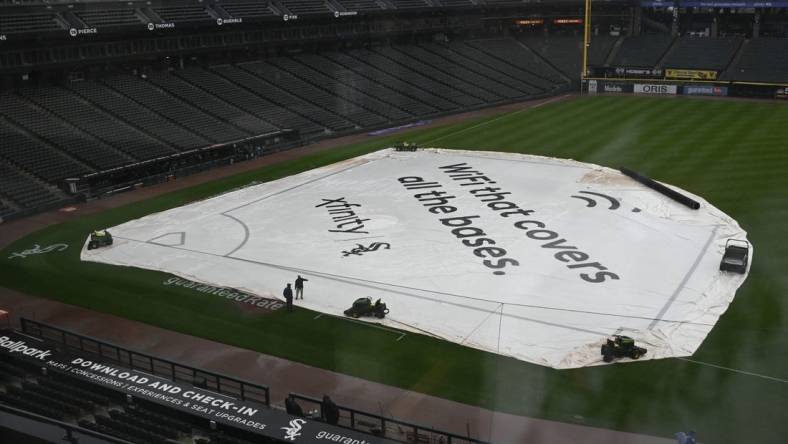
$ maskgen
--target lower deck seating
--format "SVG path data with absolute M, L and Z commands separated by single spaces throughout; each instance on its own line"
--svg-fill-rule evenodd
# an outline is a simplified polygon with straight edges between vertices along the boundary
M 9 203 L 2 212 L 50 204 L 54 196 L 44 183 L 60 185 L 64 179 L 128 166 L 157 159 L 167 162 L 171 156 L 286 130 L 296 130 L 301 138 L 308 141 L 334 134 L 377 128 L 554 92 L 568 83 L 563 75 L 526 46 L 509 37 L 447 44 L 394 45 L 246 60 L 215 66 L 189 66 L 179 69 L 140 73 L 126 71 L 95 74 L 96 78 L 31 88 L 0 91 L 0 161 L 18 173 L 8 177 L 22 177 L 16 186 L 0 189 L 1 198 Z M 183 19 L 209 16 L 203 6 L 170 9 L 153 7 L 164 19 L 165 11 Z M 227 11 L 251 10 L 246 3 L 235 1 L 225 4 Z

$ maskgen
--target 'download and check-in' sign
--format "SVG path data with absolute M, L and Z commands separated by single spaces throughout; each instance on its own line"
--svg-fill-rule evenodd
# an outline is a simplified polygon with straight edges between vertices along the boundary
M 92 384 L 162 405 L 206 419 L 206 427 L 209 420 L 256 434 L 296 443 L 315 444 L 330 441 L 351 444 L 385 444 L 393 442 L 307 419 L 294 417 L 257 403 L 241 400 L 228 396 L 106 362 L 99 357 L 59 349 L 55 344 L 34 339 L 11 330 L 0 330 L 0 353 L 31 362 L 51 371 L 60 372 Z

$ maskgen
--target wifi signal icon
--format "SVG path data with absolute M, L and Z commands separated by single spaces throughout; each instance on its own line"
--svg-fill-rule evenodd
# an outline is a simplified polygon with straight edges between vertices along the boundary
M 617 210 L 621 205 L 619 201 L 612 197 L 604 194 L 588 191 L 580 191 L 577 192 L 586 195 L 595 196 L 606 200 L 610 203 L 609 210 Z M 570 197 L 582 200 L 586 202 L 586 207 L 597 207 L 597 200 L 591 197 L 575 195 L 570 196 Z

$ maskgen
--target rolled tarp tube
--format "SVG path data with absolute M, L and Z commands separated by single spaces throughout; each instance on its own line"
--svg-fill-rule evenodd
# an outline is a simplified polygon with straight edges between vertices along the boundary
M 700 207 L 700 203 L 691 198 L 672 189 L 662 184 L 625 167 L 621 167 L 619 170 L 624 174 L 644 185 L 690 208 L 697 211 Z

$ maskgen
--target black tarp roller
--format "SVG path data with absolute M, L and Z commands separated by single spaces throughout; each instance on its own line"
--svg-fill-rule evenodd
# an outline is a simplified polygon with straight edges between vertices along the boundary
M 659 192 L 676 201 L 692 209 L 696 210 L 700 208 L 700 203 L 691 198 L 661 184 L 647 177 L 625 167 L 621 167 L 619 171 L 644 185 Z

